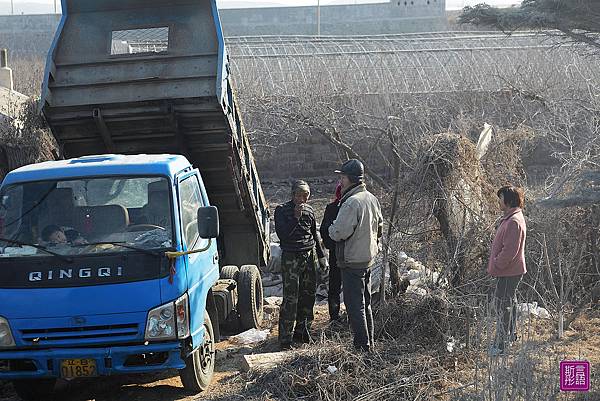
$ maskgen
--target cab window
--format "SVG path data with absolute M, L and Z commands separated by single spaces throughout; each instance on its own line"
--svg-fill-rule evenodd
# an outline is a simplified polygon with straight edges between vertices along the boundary
M 180 184 L 179 191 L 181 210 L 182 226 L 183 234 L 188 251 L 189 250 L 196 248 L 200 240 L 198 230 L 197 215 L 198 209 L 203 206 L 202 196 L 197 176 L 193 175 L 184 179 Z

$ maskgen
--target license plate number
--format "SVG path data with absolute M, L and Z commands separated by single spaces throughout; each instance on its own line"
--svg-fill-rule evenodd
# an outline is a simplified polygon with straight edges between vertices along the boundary
M 71 379 L 83 377 L 89 377 L 96 376 L 96 361 L 93 359 L 68 359 L 61 361 L 61 377 L 67 379 Z

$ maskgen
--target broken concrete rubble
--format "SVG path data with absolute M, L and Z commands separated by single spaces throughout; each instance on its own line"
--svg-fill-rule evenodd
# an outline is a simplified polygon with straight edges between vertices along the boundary
M 271 256 L 268 264 L 266 268 L 266 272 L 273 273 L 281 273 L 281 249 L 278 242 L 274 242 L 273 239 L 270 245 Z
M 426 267 L 420 262 L 402 252 L 399 259 L 400 263 L 400 281 L 408 280 L 409 284 L 406 289 L 406 293 L 413 294 L 420 296 L 424 296 L 434 289 L 447 287 L 448 283 L 447 279 L 440 276 L 440 273 L 431 270 Z
M 235 343 L 243 345 L 247 345 L 257 343 L 266 340 L 269 334 L 270 330 L 258 330 L 254 328 L 231 337 L 229 340 Z

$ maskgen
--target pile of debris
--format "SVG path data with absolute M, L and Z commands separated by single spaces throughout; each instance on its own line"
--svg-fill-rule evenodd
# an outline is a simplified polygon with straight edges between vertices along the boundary
M 405 347 L 401 347 L 391 342 L 384 344 L 385 352 L 370 354 L 357 353 L 350 345 L 350 340 L 344 340 L 344 344 L 334 341 L 324 340 L 316 346 L 300 350 L 290 355 L 286 362 L 279 364 L 276 368 L 265 371 L 251 371 L 248 377 L 241 377 L 246 383 L 245 399 L 276 400 L 300 399 L 310 401 L 333 400 L 383 400 L 417 399 L 420 394 L 433 394 L 439 392 L 442 379 L 445 374 L 440 358 L 435 352 L 409 353 Z

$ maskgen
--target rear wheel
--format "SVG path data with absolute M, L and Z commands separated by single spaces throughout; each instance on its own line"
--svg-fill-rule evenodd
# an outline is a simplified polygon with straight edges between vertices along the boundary
M 179 371 L 181 380 L 185 389 L 194 393 L 199 393 L 207 389 L 211 382 L 214 374 L 215 360 L 215 348 L 214 333 L 211 320 L 208 312 L 205 312 L 205 319 L 204 323 L 205 333 L 203 344 L 185 359 L 186 367 Z
M 254 265 L 245 265 L 241 267 L 237 281 L 238 285 L 238 302 L 237 309 L 240 316 L 240 327 L 243 331 L 254 328 L 260 328 L 263 318 L 263 292 L 262 283 L 259 269 Z
M 51 398 L 56 383 L 56 379 L 36 379 L 32 380 L 16 380 L 12 382 L 15 391 L 20 398 L 27 401 L 45 401 Z
M 220 278 L 223 279 L 230 279 L 237 280 L 240 270 L 237 266 L 233 265 L 227 265 L 222 267 L 220 274 Z

